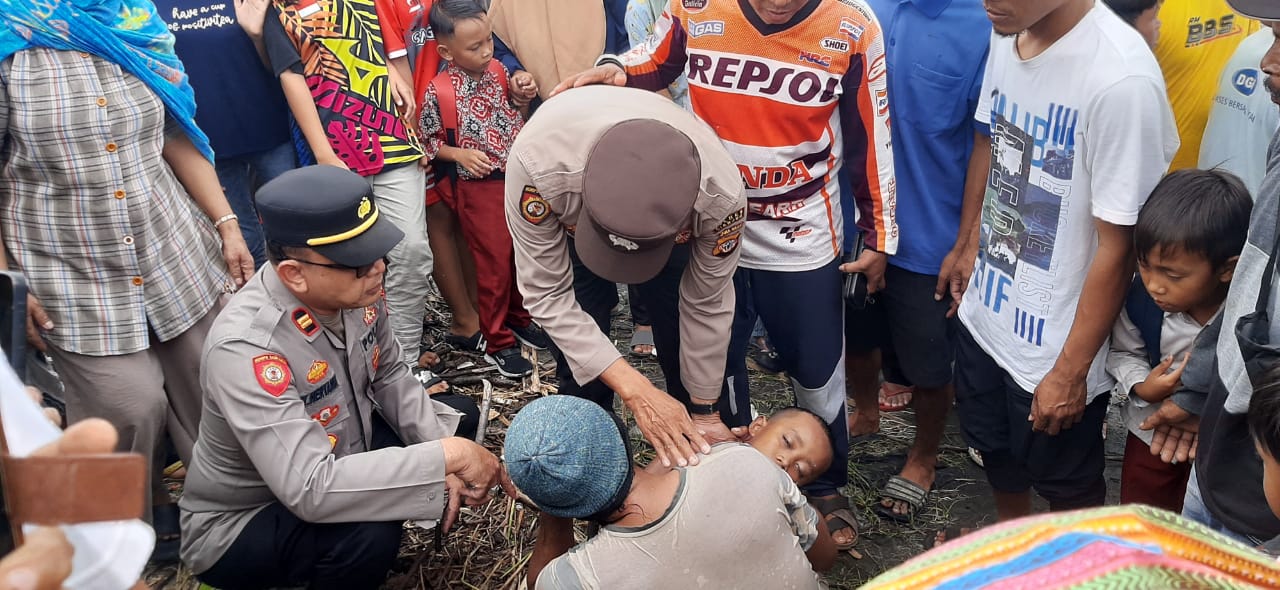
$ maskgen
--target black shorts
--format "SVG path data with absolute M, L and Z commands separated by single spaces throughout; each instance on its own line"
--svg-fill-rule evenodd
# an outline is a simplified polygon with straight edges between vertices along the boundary
M 865 353 L 878 348 L 883 350 L 883 371 L 887 381 L 904 385 L 913 385 L 925 388 L 938 388 L 952 382 L 953 344 L 955 319 L 946 317 L 950 299 L 934 300 L 937 276 L 911 272 L 890 264 L 886 268 L 884 289 L 873 296 L 875 301 L 862 310 L 845 308 L 845 335 L 847 348 L 851 354 Z
M 1109 393 L 1101 394 L 1087 405 L 1081 422 L 1055 436 L 1033 431 L 1028 418 L 1031 412 L 1032 393 L 1023 390 L 974 340 L 966 328 L 961 325 L 956 330 L 956 356 L 955 379 L 957 410 L 962 432 L 968 444 L 981 452 L 989 482 L 997 492 L 1019 493 L 1034 488 L 1056 511 L 1104 505 L 1106 495 L 1104 442 L 1102 431 L 1108 408 Z

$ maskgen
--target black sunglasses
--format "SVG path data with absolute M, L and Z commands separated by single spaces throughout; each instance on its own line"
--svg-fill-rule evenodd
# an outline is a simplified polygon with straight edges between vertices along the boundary
M 314 262 L 285 256 L 280 258 L 283 260 L 291 260 L 309 265 L 316 266 L 345 271 L 348 270 L 355 271 L 355 278 L 362 278 L 368 274 L 378 262 L 376 261 L 360 267 L 354 267 L 345 265 Z M 390 264 L 389 257 L 385 256 L 380 259 L 384 264 Z

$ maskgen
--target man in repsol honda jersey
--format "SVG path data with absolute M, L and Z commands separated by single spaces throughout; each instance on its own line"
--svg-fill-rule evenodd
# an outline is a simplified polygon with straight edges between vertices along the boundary
M 595 68 L 563 81 L 557 91 L 594 82 L 661 90 L 684 72 L 689 82 L 692 111 L 716 132 L 737 164 L 747 187 L 748 213 L 739 268 L 735 276 L 737 307 L 726 372 L 726 395 L 720 397 L 722 420 L 733 427 L 747 424 L 750 411 L 745 365 L 746 343 L 757 314 L 762 320 L 793 382 L 799 405 L 818 413 L 831 427 L 836 455 L 828 472 L 804 489 L 814 505 L 824 513 L 838 546 L 848 548 L 856 541 L 856 524 L 839 489 L 847 483 L 848 436 L 844 405 L 842 272 L 865 272 L 870 293 L 882 287 L 886 256 L 896 252 L 895 191 L 883 42 L 878 22 L 862 0 L 672 0 L 647 42 L 620 56 L 602 55 Z M 842 209 L 852 206 L 865 248 L 857 261 L 841 265 L 844 234 Z M 847 188 L 837 178 L 843 167 L 850 182 Z

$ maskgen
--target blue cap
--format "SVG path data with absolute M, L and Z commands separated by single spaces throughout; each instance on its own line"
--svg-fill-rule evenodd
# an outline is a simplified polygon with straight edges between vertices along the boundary
M 620 421 L 595 403 L 585 399 L 566 395 L 554 395 L 535 400 L 518 412 L 507 431 L 503 458 L 513 483 L 545 513 L 564 518 L 589 518 L 609 508 L 616 509 L 629 491 L 632 466 Z

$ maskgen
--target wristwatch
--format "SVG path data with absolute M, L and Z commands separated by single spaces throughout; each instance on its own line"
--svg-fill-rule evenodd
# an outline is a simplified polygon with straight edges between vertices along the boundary
M 691 415 L 713 415 L 718 413 L 715 403 L 709 404 L 700 404 L 691 402 L 687 404 L 688 410 Z

